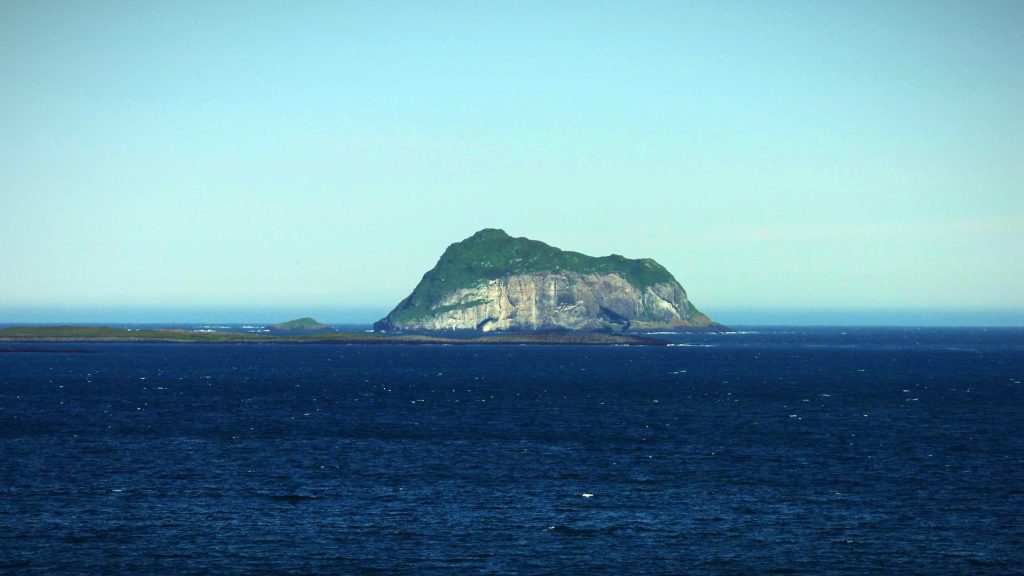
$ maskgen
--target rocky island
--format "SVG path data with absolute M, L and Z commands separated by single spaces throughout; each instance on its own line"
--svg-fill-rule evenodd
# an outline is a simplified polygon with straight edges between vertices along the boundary
M 101 343 L 105 342 L 218 343 L 422 344 L 433 345 L 666 345 L 669 341 L 623 332 L 661 330 L 727 330 L 696 309 L 675 277 L 653 259 L 630 259 L 617 255 L 595 257 L 559 249 L 539 241 L 513 237 L 498 229 L 485 229 L 447 248 L 434 268 L 427 272 L 412 293 L 374 326 L 375 333 L 338 331 L 309 317 L 273 324 L 256 332 L 200 329 L 92 326 L 0 326 L 0 343 L 20 344 L 16 346 L 0 346 L 0 352 L 55 352 L 64 348 L 25 348 L 28 343 Z M 463 331 L 456 335 L 418 332 Z
M 310 317 L 304 317 L 289 321 L 271 325 L 268 329 L 272 334 L 289 334 L 293 335 L 304 334 L 311 334 L 335 331 L 329 325 L 325 325 Z
M 376 331 L 418 331 L 463 330 L 483 332 L 498 331 L 576 330 L 595 331 L 660 330 L 698 330 L 723 328 L 698 310 L 688 299 L 685 291 L 671 273 L 653 259 L 630 259 L 617 255 L 594 257 L 553 247 L 540 241 L 513 237 L 499 229 L 484 229 L 446 249 L 433 269 L 427 272 L 412 293 L 373 326 Z

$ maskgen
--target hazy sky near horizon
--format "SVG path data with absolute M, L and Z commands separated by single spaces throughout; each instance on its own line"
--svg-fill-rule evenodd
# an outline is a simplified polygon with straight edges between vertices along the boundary
M 653 257 L 673 272 L 701 309 L 839 308 L 1024 309 L 1024 6 L 1023 2 L 579 2 L 494 4 L 462 2 L 32 2 L 0 1 L 0 313 L 25 307 L 390 308 L 406 295 L 447 245 L 488 226 L 585 253 Z

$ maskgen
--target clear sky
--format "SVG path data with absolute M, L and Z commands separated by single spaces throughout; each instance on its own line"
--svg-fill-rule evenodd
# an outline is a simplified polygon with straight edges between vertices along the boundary
M 0 22 L 0 321 L 55 321 L 81 319 L 83 310 L 121 320 L 182 320 L 202 309 L 204 319 L 319 312 L 325 321 L 372 320 L 402 299 L 448 245 L 488 226 L 589 254 L 655 258 L 676 275 L 700 309 L 734 323 L 785 310 L 896 310 L 1023 311 L 1024 290 L 1024 2 L 510 2 L 46 2 L 1 0 Z

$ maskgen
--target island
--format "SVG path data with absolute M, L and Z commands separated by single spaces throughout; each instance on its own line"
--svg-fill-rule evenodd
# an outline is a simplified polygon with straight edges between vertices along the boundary
M 271 333 L 278 334 L 294 334 L 292 335 L 315 333 L 332 332 L 335 330 L 328 325 L 321 323 L 310 317 L 303 317 L 293 320 L 271 325 L 268 329 Z
M 653 259 L 631 259 L 615 254 L 598 258 L 560 249 L 536 240 L 512 237 L 500 229 L 488 228 L 448 247 L 415 288 L 387 316 L 374 324 L 374 331 L 342 332 L 309 316 L 274 324 L 258 331 L 228 331 L 91 326 L 17 326 L 0 328 L 0 342 L 314 343 L 476 345 L 526 344 L 601 345 L 667 345 L 665 340 L 635 332 L 670 331 L 729 331 L 697 309 L 673 275 Z M 24 347 L 17 349 L 0 347 L 0 351 L 26 351 Z
M 432 270 L 427 271 L 409 296 L 404 299 L 384 318 L 375 323 L 374 329 L 383 332 L 452 330 L 481 332 L 542 331 L 600 331 L 613 332 L 665 330 L 678 331 L 723 329 L 695 307 L 680 284 L 670 272 L 653 259 L 631 259 L 618 255 L 595 257 L 556 248 L 540 241 L 512 237 L 501 229 L 482 229 L 465 240 L 448 246 Z

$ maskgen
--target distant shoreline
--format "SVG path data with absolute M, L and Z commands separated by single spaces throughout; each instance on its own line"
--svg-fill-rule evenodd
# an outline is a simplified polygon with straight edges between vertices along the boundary
M 197 332 L 182 330 L 152 329 L 133 330 L 98 326 L 89 327 L 75 326 L 33 326 L 0 329 L 0 343 L 153 343 L 298 344 L 392 344 L 415 345 L 507 345 L 511 344 L 556 345 L 632 345 L 663 346 L 669 344 L 665 340 L 632 335 L 585 332 L 545 332 L 490 334 L 469 338 L 455 338 L 417 334 L 393 334 L 338 332 L 298 335 L 276 335 L 224 332 Z

